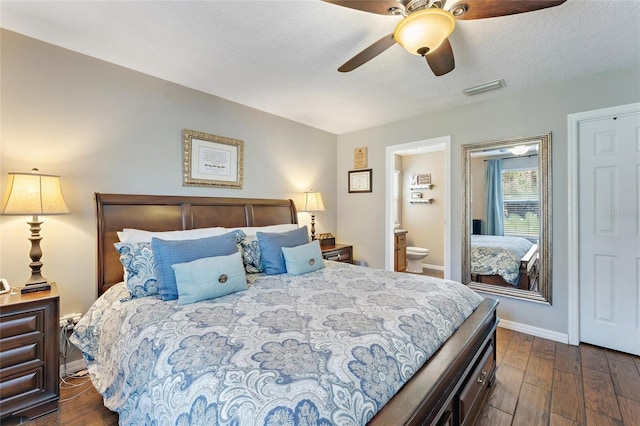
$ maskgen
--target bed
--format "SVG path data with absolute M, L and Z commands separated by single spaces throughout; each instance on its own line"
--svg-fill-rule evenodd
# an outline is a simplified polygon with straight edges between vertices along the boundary
M 472 424 L 495 375 L 496 300 L 482 298 L 456 282 L 329 261 L 320 269 L 296 276 L 288 274 L 248 274 L 249 289 L 211 300 L 181 305 L 152 296 L 133 298 L 123 283 L 123 267 L 113 245 L 118 242 L 117 232 L 125 228 L 167 231 L 216 227 L 235 228 L 297 223 L 297 212 L 292 200 L 96 194 L 98 257 L 98 299 L 76 327 L 72 340 L 83 352 L 93 384 L 104 397 L 105 406 L 119 413 L 121 424 L 366 424 L 373 425 Z M 433 340 L 425 338 L 428 330 L 435 332 Z
M 525 238 L 508 236 L 475 235 L 471 236 L 471 280 L 477 282 L 527 290 L 537 290 L 538 272 L 538 246 Z

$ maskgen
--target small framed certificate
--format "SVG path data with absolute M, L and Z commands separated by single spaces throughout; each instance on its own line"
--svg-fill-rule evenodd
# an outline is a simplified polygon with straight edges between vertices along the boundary
M 365 169 L 367 166 L 367 148 L 365 147 L 362 147 L 354 149 L 354 169 Z
M 353 193 L 372 192 L 372 169 L 365 169 L 363 170 L 353 170 L 348 172 L 348 192 Z

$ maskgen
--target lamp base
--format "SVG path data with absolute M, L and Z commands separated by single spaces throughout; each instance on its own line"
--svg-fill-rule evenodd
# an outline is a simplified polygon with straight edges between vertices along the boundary
M 35 284 L 28 284 L 21 288 L 21 294 L 25 294 L 34 292 L 50 290 L 51 289 L 51 285 L 47 282 L 43 283 Z

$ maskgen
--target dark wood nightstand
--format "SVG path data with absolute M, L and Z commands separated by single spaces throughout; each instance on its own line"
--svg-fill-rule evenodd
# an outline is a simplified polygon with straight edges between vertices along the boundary
M 59 297 L 56 285 L 52 283 L 50 290 L 23 294 L 0 294 L 0 418 L 4 419 L 13 416 L 23 416 L 32 419 L 57 410 L 59 395 Z
M 321 246 L 322 255 L 324 259 L 346 263 L 353 263 L 353 249 L 352 245 L 337 244 L 329 246 Z

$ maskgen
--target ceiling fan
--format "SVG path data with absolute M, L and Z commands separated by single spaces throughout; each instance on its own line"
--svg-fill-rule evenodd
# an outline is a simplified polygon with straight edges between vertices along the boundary
M 409 53 L 425 57 L 430 68 L 437 77 L 446 74 L 455 68 L 453 51 L 448 38 L 455 28 L 456 20 L 470 20 L 497 17 L 528 12 L 561 5 L 567 0 L 398 0 L 322 0 L 328 3 L 362 11 L 384 15 L 403 16 L 402 20 L 396 26 L 394 32 L 383 37 L 362 51 L 338 68 L 339 72 L 349 72 L 369 61 L 397 43 L 404 47 Z M 445 9 L 445 3 L 453 4 Z

